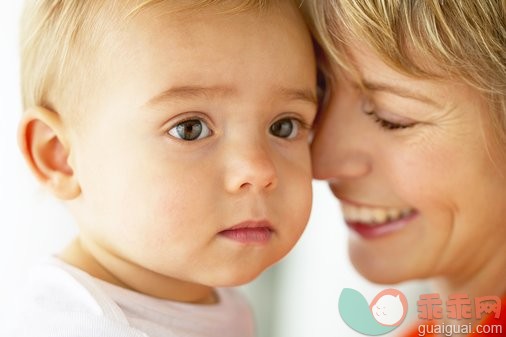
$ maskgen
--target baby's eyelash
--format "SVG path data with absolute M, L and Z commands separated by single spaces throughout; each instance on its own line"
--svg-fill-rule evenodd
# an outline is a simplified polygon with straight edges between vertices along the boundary
M 285 119 L 285 118 L 293 120 L 298 124 L 301 129 L 308 130 L 312 130 L 314 126 L 314 120 L 313 123 L 308 122 L 307 119 L 298 114 L 290 115 L 292 114 L 284 116 L 283 117 L 279 119 Z
M 296 117 L 292 118 L 297 121 L 300 125 L 300 127 L 306 130 L 310 130 L 313 129 L 313 125 L 309 123 L 308 123 L 303 120 L 299 118 L 294 118 Z
M 415 125 L 415 123 L 405 124 L 400 124 L 388 121 L 379 117 L 374 111 L 365 111 L 364 113 L 372 118 L 375 122 L 379 124 L 381 128 L 388 130 L 396 130 L 403 129 L 411 127 Z

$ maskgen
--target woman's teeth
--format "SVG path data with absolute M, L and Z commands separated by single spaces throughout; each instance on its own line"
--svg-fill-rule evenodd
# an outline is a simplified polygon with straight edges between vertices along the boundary
M 409 215 L 413 212 L 413 208 L 405 208 L 401 209 L 395 208 L 386 208 L 372 207 L 356 206 L 348 204 L 342 203 L 342 212 L 344 217 L 347 222 L 356 222 L 369 225 L 376 225 L 398 220 L 405 217 Z

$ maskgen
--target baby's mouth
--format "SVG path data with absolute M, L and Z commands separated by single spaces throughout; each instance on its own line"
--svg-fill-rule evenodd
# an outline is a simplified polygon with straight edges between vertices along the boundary
M 228 228 L 219 232 L 221 236 L 240 243 L 247 244 L 264 244 L 268 242 L 271 238 L 274 232 L 273 228 L 271 224 L 268 220 L 256 221 L 252 220 L 248 220 L 235 225 Z

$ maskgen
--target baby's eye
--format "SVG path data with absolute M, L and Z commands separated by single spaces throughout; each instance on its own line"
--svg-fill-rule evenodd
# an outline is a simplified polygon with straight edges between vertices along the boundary
M 190 119 L 179 123 L 173 127 L 168 131 L 168 134 L 176 138 L 181 139 L 187 141 L 192 141 L 209 137 L 212 133 L 206 123 L 199 119 Z
M 295 138 L 298 135 L 301 124 L 299 121 L 293 118 L 283 118 L 273 123 L 270 127 L 270 133 L 275 136 L 280 138 L 291 139 Z

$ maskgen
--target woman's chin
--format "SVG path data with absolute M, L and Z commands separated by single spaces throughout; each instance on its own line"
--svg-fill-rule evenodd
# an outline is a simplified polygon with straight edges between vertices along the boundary
M 364 248 L 362 245 L 350 242 L 349 251 L 349 256 L 352 264 L 359 274 L 371 282 L 381 284 L 394 284 L 419 278 L 419 268 L 415 267 L 420 265 L 415 259 L 411 259 L 406 253 L 399 255 L 398 253 L 391 251 L 384 252 L 373 249 L 370 247 Z
M 410 280 L 410 278 L 402 275 L 394 274 L 390 274 L 386 271 L 377 271 L 370 268 L 363 268 L 363 266 L 352 263 L 360 275 L 369 281 L 373 283 L 380 284 L 395 284 Z

